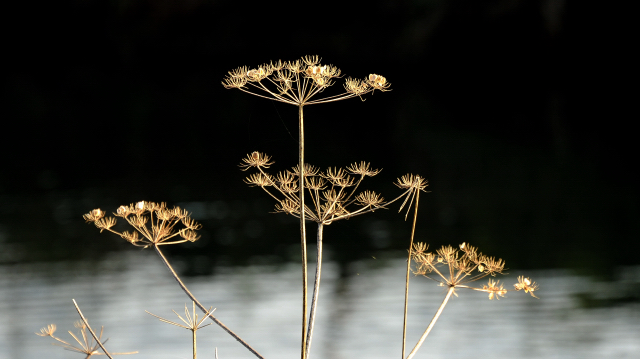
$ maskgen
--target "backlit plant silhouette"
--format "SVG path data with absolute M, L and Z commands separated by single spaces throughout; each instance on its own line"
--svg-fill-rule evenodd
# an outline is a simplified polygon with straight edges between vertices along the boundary
M 195 311 L 195 302 L 192 302 L 192 309 L 191 314 L 188 310 L 185 304 L 185 318 L 184 318 L 174 311 L 173 311 L 180 319 L 185 325 L 171 321 L 167 319 L 158 316 L 154 314 L 147 311 L 146 312 L 151 315 L 157 318 L 161 321 L 170 324 L 186 329 L 190 330 L 192 333 L 192 347 L 193 359 L 197 359 L 197 330 L 205 327 L 211 324 L 211 323 L 203 325 L 202 324 L 207 318 L 215 309 L 209 308 L 208 310 L 200 320 L 198 320 L 198 316 Z
M 365 79 L 346 78 L 343 86 L 345 91 L 331 95 L 326 95 L 324 91 L 335 84 L 337 80 L 342 77 L 341 70 L 334 66 L 320 63 L 321 59 L 317 56 L 308 56 L 292 61 L 277 61 L 263 64 L 255 68 L 244 66 L 228 72 L 222 83 L 226 89 L 237 89 L 256 96 L 296 106 L 298 107 L 299 133 L 299 155 L 298 168 L 305 172 L 304 151 L 304 117 L 303 112 L 304 106 L 333 102 L 361 96 L 376 91 L 389 91 L 390 85 L 385 77 L 375 74 L 371 74 Z M 300 224 L 302 264 L 303 296 L 302 341 L 302 358 L 306 357 L 307 317 L 307 265 L 306 232 L 305 218 L 307 214 L 305 210 L 299 210 Z M 298 199 L 300 208 L 305 208 L 305 174 L 298 177 Z
M 344 80 L 344 91 L 333 95 L 324 93 L 342 77 L 341 71 L 332 65 L 322 65 L 318 56 L 306 56 L 301 59 L 288 62 L 278 61 L 252 68 L 244 67 L 231 71 L 222 83 L 227 89 L 237 89 L 256 96 L 298 106 L 299 140 L 298 165 L 271 175 L 268 171 L 274 163 L 268 155 L 255 151 L 246 156 L 240 165 L 243 171 L 253 170 L 245 179 L 246 184 L 260 188 L 275 200 L 275 211 L 299 218 L 301 238 L 303 308 L 301 358 L 308 359 L 312 340 L 321 278 L 324 227 L 334 222 L 387 208 L 392 203 L 401 200 L 400 211 L 406 208 L 405 221 L 413 208 L 413 216 L 406 268 L 402 359 L 413 358 L 432 329 L 451 297 L 459 289 L 469 289 L 487 293 L 490 300 L 504 297 L 508 290 L 493 277 L 504 272 L 504 261 L 478 253 L 476 248 L 464 243 L 458 248 L 445 246 L 435 252 L 428 252 L 425 243 L 414 243 L 420 195 L 427 187 L 427 180 L 418 175 L 408 174 L 397 179 L 394 184 L 402 190 L 401 194 L 387 202 L 381 194 L 362 188 L 364 179 L 381 173 L 365 162 L 354 163 L 344 168 L 332 167 L 322 170 L 304 162 L 304 106 L 332 102 L 389 90 L 390 85 L 383 76 L 372 74 L 362 80 L 348 78 Z M 83 216 L 86 221 L 95 225 L 101 231 L 108 231 L 118 235 L 135 246 L 145 248 L 152 247 L 192 302 L 192 313 L 185 308 L 186 319 L 179 316 L 184 325 L 156 316 L 160 320 L 192 331 L 193 357 L 196 358 L 196 332 L 206 318 L 210 318 L 259 358 L 264 358 L 247 343 L 211 314 L 213 310 L 205 308 L 187 288 L 161 251 L 159 246 L 197 241 L 201 225 L 191 219 L 187 211 L 178 207 L 168 208 L 166 204 L 142 201 L 133 204 L 120 206 L 111 217 L 100 209 L 95 209 Z M 405 356 L 410 272 L 424 276 L 447 288 L 446 296 L 424 333 L 409 355 Z M 307 304 L 307 267 L 306 220 L 317 223 L 317 262 L 310 313 Z M 98 355 L 96 346 L 86 340 L 86 334 L 82 330 L 83 343 L 75 337 L 82 348 L 75 347 L 53 336 L 55 324 L 43 329 L 39 335 L 52 337 L 69 349 L 92 355 Z M 528 278 L 519 277 L 513 289 L 534 295 L 539 286 Z M 84 324 L 105 353 L 109 355 L 99 338 L 91 329 L 76 304 Z M 115 230 L 118 216 L 134 230 L 130 232 Z M 471 283 L 485 278 L 489 281 L 475 288 Z M 195 312 L 196 305 L 204 312 L 204 317 L 199 320 Z
M 187 288 L 160 249 L 160 246 L 187 242 L 194 242 L 200 238 L 195 231 L 201 229 L 201 225 L 190 218 L 189 212 L 176 206 L 170 209 L 163 203 L 141 201 L 134 204 L 120 206 L 114 215 L 123 219 L 133 228 L 133 232 L 119 232 L 113 229 L 116 223 L 116 217 L 105 217 L 105 212 L 100 209 L 95 209 L 83 216 L 86 221 L 94 224 L 101 232 L 106 230 L 120 236 L 135 246 L 146 248 L 152 247 L 169 270 L 182 289 L 193 302 L 213 321 L 259 358 L 263 358 L 260 354 L 219 320 L 203 305 L 196 298 Z
M 476 247 L 463 243 L 459 246 L 459 250 L 451 246 L 443 246 L 435 252 L 426 252 L 428 246 L 423 243 L 416 243 L 413 247 L 412 259 L 418 265 L 414 272 L 436 282 L 441 286 L 448 288 L 445 298 L 425 331 L 414 348 L 405 359 L 411 359 L 416 353 L 432 329 L 452 295 L 457 295 L 456 289 L 469 289 L 487 293 L 490 300 L 503 298 L 508 291 L 500 281 L 491 278 L 481 287 L 474 287 L 469 284 L 489 276 L 494 277 L 498 274 L 503 274 L 505 264 L 503 260 L 490 257 L 478 252 Z M 518 282 L 514 285 L 515 291 L 523 290 L 535 297 L 534 292 L 538 289 L 538 285 L 527 278 L 520 276 Z
M 100 353 L 99 349 L 106 343 L 108 339 L 102 341 L 102 338 L 104 327 L 101 327 L 100 333 L 97 340 L 95 342 L 92 333 L 87 333 L 88 327 L 86 323 L 81 320 L 74 322 L 74 327 L 78 328 L 79 332 L 77 335 L 70 331 L 67 332 L 72 336 L 79 346 L 76 346 L 54 335 L 57 328 L 55 324 L 49 324 L 47 327 L 41 328 L 39 333 L 37 332 L 34 334 L 44 337 L 50 337 L 58 342 L 51 344 L 60 346 L 67 350 L 84 354 L 86 359 L 87 359 L 95 355 L 107 355 L 109 358 L 112 355 L 119 355 L 136 354 L 138 351 L 122 353 Z M 79 339 L 80 336 L 82 340 Z
M 278 173 L 274 176 L 264 171 L 274 163 L 269 156 L 258 152 L 253 152 L 243 159 L 240 166 L 243 171 L 254 167 L 259 171 L 252 174 L 244 180 L 248 185 L 260 187 L 276 201 L 275 210 L 301 219 L 303 212 L 307 219 L 317 223 L 317 250 L 316 269 L 310 314 L 306 333 L 305 358 L 309 355 L 313 332 L 321 278 L 323 246 L 323 227 L 341 219 L 347 219 L 380 209 L 400 199 L 405 198 L 401 210 L 410 198 L 409 207 L 417 192 L 425 190 L 426 180 L 419 176 L 407 175 L 399 179 L 396 185 L 405 190 L 402 194 L 387 203 L 379 193 L 368 190 L 356 192 L 365 177 L 372 177 L 378 174 L 380 170 L 371 168 L 369 162 L 354 163 L 345 168 L 331 167 L 322 172 L 315 166 L 304 164 L 304 188 L 311 199 L 312 206 L 302 205 L 299 194 L 300 170 L 298 166 Z

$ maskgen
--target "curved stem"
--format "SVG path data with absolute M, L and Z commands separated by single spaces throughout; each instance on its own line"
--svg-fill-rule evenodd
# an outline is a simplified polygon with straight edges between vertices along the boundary
M 302 256 L 302 268 L 303 290 L 303 305 L 302 328 L 301 358 L 305 359 L 306 357 L 307 315 L 307 258 L 306 237 L 305 214 L 304 189 L 305 187 L 304 158 L 304 133 L 303 104 L 299 104 L 299 189 L 300 211 L 301 252 Z
M 320 282 L 321 277 L 322 255 L 323 224 L 319 222 L 317 233 L 317 261 L 312 301 L 307 335 L 306 342 L 306 358 L 309 358 L 310 347 L 313 333 L 315 318 L 316 311 L 318 299 Z
M 188 289 L 179 277 L 159 248 L 158 245 L 153 245 L 154 248 L 164 264 L 169 270 L 181 288 L 190 299 L 206 314 L 208 313 L 208 309 L 204 307 Z M 247 343 L 236 334 L 227 327 L 220 321 L 209 312 L 208 316 L 214 322 L 224 330 L 252 353 L 259 358 L 264 359 L 260 354 Z
M 415 355 L 422 344 L 428 335 L 438 319 L 454 291 L 455 287 L 451 286 L 448 291 L 447 294 L 439 308 L 429 325 L 421 337 L 416 345 L 407 357 L 406 359 L 411 359 Z
M 411 234 L 409 250 L 406 273 L 405 297 L 404 308 L 403 334 L 402 347 L 402 358 L 404 359 L 406 350 L 406 330 L 407 324 L 408 302 L 409 283 L 410 275 L 410 267 L 411 263 L 412 251 L 416 225 L 418 208 L 419 200 L 419 189 L 417 192 L 416 204 L 414 210 L 414 215 Z

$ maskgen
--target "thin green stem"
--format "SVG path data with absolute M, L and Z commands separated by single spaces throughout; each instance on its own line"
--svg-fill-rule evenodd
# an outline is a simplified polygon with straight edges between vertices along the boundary
M 417 219 L 418 208 L 419 200 L 419 190 L 417 190 L 417 194 L 416 203 L 414 210 L 414 215 L 411 234 L 409 250 L 406 273 L 405 297 L 404 306 L 403 336 L 402 345 L 402 358 L 405 359 L 406 347 L 406 332 L 407 324 L 408 302 L 410 271 L 413 244 L 414 238 Z
M 184 283 L 183 283 L 162 252 L 157 244 L 154 244 L 154 248 L 164 264 L 169 270 L 181 288 L 190 299 L 215 323 L 219 326 L 235 339 L 258 358 L 265 359 L 260 354 L 247 343 L 214 316 L 210 312 L 208 315 L 208 309 L 204 307 L 188 289 Z
M 429 325 L 421 337 L 416 345 L 413 349 L 409 354 L 406 359 L 411 359 L 417 352 L 432 329 L 450 298 L 453 293 L 454 293 L 455 287 L 451 286 L 448 290 L 447 294 L 444 299 L 438 310 L 431 321 Z
M 322 260 L 322 256 L 323 224 L 318 222 L 317 239 L 317 260 L 314 286 L 313 293 L 310 316 L 309 320 L 308 331 L 306 341 L 306 357 L 309 358 L 310 347 L 312 339 L 313 332 L 315 320 L 319 291 L 321 275 Z
M 301 353 L 301 358 L 306 359 L 307 314 L 307 289 L 308 285 L 307 280 L 307 259 L 306 236 L 305 214 L 304 191 L 305 186 L 304 159 L 304 131 L 303 104 L 299 104 L 299 189 L 300 211 L 301 252 L 302 256 L 303 298 L 302 334 Z

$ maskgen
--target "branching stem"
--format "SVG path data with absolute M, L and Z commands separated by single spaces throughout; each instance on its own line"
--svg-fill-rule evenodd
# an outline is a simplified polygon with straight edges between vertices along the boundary
M 208 313 L 208 309 L 204 307 L 188 289 L 184 283 L 181 280 L 166 258 L 161 251 L 158 245 L 153 245 L 154 249 L 161 259 L 162 261 L 169 270 L 181 288 L 190 299 L 206 314 Z M 219 326 L 246 348 L 258 358 L 265 359 L 260 354 L 247 343 L 214 316 L 210 312 L 208 315 L 214 323 L 215 323 Z M 195 353 L 195 346 L 194 348 L 194 355 Z

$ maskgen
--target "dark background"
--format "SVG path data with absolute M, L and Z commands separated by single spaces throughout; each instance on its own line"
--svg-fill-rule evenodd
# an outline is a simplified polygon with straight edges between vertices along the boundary
M 261 190 L 247 187 L 237 165 L 246 154 L 256 150 L 273 155 L 277 171 L 297 164 L 297 108 L 222 88 L 221 81 L 229 70 L 279 59 L 292 60 L 315 53 L 350 76 L 362 78 L 374 72 L 390 80 L 393 91 L 306 109 L 307 161 L 318 166 L 344 166 L 362 159 L 385 171 L 365 184 L 390 199 L 400 192 L 391 183 L 406 172 L 428 177 L 430 193 L 421 197 L 417 239 L 436 246 L 469 242 L 488 254 L 504 258 L 509 268 L 564 268 L 608 278 L 619 265 L 639 265 L 637 176 L 631 174 L 637 164 L 632 116 L 622 110 L 632 95 L 617 83 L 627 78 L 627 49 L 616 44 L 630 25 L 603 4 L 565 0 L 494 0 L 368 1 L 366 5 L 320 2 L 290 6 L 261 3 L 204 1 L 64 1 L 14 3 L 6 12 L 11 24 L 4 35 L 3 132 L 0 184 L 0 264 L 101 258 L 108 252 L 131 248 L 120 239 L 83 223 L 82 214 L 99 207 L 107 211 L 142 199 L 186 206 L 204 225 L 201 241 L 168 249 L 189 275 L 209 274 L 219 265 L 241 265 L 257 261 L 276 263 L 297 259 L 297 224 L 282 214 L 271 214 L 273 204 Z M 405 253 L 410 224 L 394 211 L 383 211 L 332 225 L 325 231 L 333 259 L 345 264 L 356 259 Z

